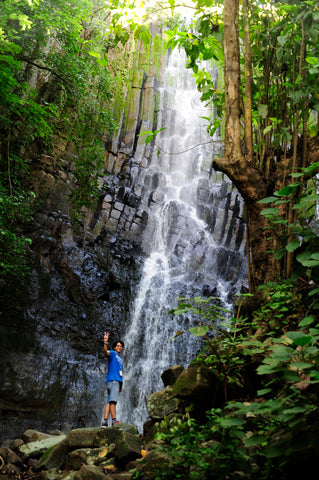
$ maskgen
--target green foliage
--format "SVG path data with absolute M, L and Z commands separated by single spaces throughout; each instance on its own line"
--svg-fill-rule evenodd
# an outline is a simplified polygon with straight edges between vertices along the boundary
M 244 476 L 250 479 L 289 478 L 295 468 L 302 464 L 304 459 L 311 464 L 315 463 L 318 453 L 318 434 L 319 418 L 317 405 L 318 401 L 319 365 L 319 323 L 314 314 L 308 315 L 304 319 L 300 313 L 298 321 L 292 321 L 293 330 L 276 330 L 258 335 L 259 327 L 244 319 L 234 319 L 228 323 L 228 330 L 221 329 L 216 338 L 207 340 L 205 348 L 197 358 L 197 362 L 205 362 L 217 374 L 235 378 L 237 373 L 238 385 L 245 384 L 245 376 L 252 382 L 252 367 L 256 378 L 253 380 L 259 391 L 246 392 L 245 401 L 234 400 L 228 401 L 223 408 L 215 408 L 207 413 L 207 421 L 203 424 L 198 423 L 191 417 L 192 409 L 183 416 L 178 415 L 164 419 L 158 428 L 157 439 L 161 441 L 161 447 L 170 458 L 169 466 L 158 471 L 156 478 L 211 479 L 240 478 Z M 277 304 L 276 285 L 272 284 L 273 295 L 269 298 L 269 308 L 275 312 L 283 303 Z M 294 285 L 286 284 L 285 291 L 287 296 L 294 297 Z M 279 284 L 278 292 L 281 299 L 282 290 Z M 253 316 L 254 320 L 260 314 L 257 310 Z
M 28 240 L 24 238 L 21 216 L 22 206 L 27 204 L 25 200 L 32 197 L 29 178 L 30 170 L 38 158 L 28 150 L 52 154 L 53 145 L 63 138 L 75 188 L 71 197 L 73 219 L 79 219 L 94 205 L 99 191 L 98 181 L 103 172 L 105 138 L 114 130 L 113 102 L 114 81 L 122 81 L 116 65 L 111 73 L 108 67 L 108 49 L 117 43 L 103 18 L 105 6 L 100 0 L 73 2 L 55 1 L 17 1 L 5 0 L 2 4 L 0 23 L 0 172 L 2 205 L 10 205 L 10 219 L 3 217 L 1 221 L 1 240 L 2 274 L 18 271 L 25 263 L 24 248 Z M 41 88 L 34 88 L 34 72 L 38 76 Z
M 270 203 L 272 206 L 261 211 L 261 214 L 267 217 L 270 231 L 276 230 L 276 236 L 281 230 L 282 248 L 275 252 L 275 259 L 280 259 L 288 252 L 294 254 L 295 258 L 295 274 L 302 276 L 310 287 L 312 284 L 316 288 L 310 288 L 309 295 L 314 296 L 319 290 L 316 286 L 319 280 L 319 235 L 317 224 L 317 203 L 319 199 L 318 190 L 318 181 L 317 177 L 318 163 L 314 163 L 308 167 L 301 169 L 301 172 L 291 174 L 291 177 L 296 180 L 284 187 L 279 191 L 274 192 L 273 196 L 262 199 L 257 203 L 264 204 Z M 289 203 L 291 207 L 298 215 L 298 220 L 288 225 L 288 220 L 282 212 L 281 206 Z M 298 196 L 294 195 L 297 189 L 299 192 Z
M 221 327 L 220 321 L 225 319 L 229 311 L 218 305 L 219 299 L 215 297 L 196 297 L 192 300 L 180 296 L 177 308 L 173 309 L 168 312 L 177 315 L 182 315 L 189 314 L 198 318 L 199 323 L 200 324 L 185 331 L 180 331 L 176 332 L 175 336 L 168 340 L 171 340 L 184 333 L 188 332 L 197 337 L 203 337 L 209 335 L 215 334 L 216 330 Z
M 253 325 L 257 326 L 266 324 L 269 329 L 269 334 L 271 335 L 277 332 L 280 332 L 292 326 L 298 327 L 298 320 L 307 313 L 309 307 L 305 304 L 303 294 L 291 280 L 285 280 L 287 281 L 269 282 L 265 285 L 260 286 L 259 289 L 263 294 L 264 301 L 258 312 L 255 313 Z
M 160 132 L 166 129 L 165 127 L 154 131 L 147 131 L 141 132 L 138 136 L 144 135 L 148 135 L 147 136 L 145 140 L 145 145 L 147 145 L 152 141 L 154 140 L 156 135 Z
M 22 234 L 19 228 L 19 223 L 28 221 L 33 211 L 34 195 L 23 192 L 17 193 L 13 195 L 8 194 L 4 188 L 0 185 L 0 276 L 3 278 L 11 277 L 18 278 L 27 274 L 29 270 L 26 258 L 26 248 L 32 241 Z
M 297 473 L 301 474 L 303 464 L 315 466 L 318 453 L 319 414 L 318 410 L 319 390 L 319 325 L 317 293 L 318 289 L 317 265 L 318 255 L 318 236 L 316 212 L 318 199 L 316 175 L 318 164 L 314 164 L 298 173 L 292 174 L 293 182 L 259 203 L 274 205 L 269 209 L 265 209 L 262 214 L 268 216 L 272 229 L 285 224 L 279 207 L 289 201 L 292 208 L 298 212 L 298 219 L 288 227 L 295 235 L 294 240 L 283 235 L 285 251 L 296 253 L 293 273 L 290 279 L 284 281 L 270 282 L 260 287 L 264 301 L 249 319 L 240 317 L 216 324 L 216 312 L 208 305 L 212 301 L 198 298 L 196 308 L 186 299 L 181 299 L 179 306 L 173 313 L 182 314 L 190 312 L 199 315 L 199 329 L 204 325 L 209 326 L 205 334 L 205 346 L 193 363 L 204 364 L 223 381 L 225 406 L 207 412 L 208 417 L 206 424 L 198 424 L 190 416 L 191 412 L 184 418 L 178 416 L 162 421 L 157 436 L 163 443 L 162 447 L 171 460 L 170 464 L 159 472 L 157 478 L 209 479 L 242 478 L 265 480 L 272 478 L 288 479 Z M 307 186 L 297 198 L 294 194 L 306 180 Z M 214 332 L 213 338 L 206 334 L 209 330 Z

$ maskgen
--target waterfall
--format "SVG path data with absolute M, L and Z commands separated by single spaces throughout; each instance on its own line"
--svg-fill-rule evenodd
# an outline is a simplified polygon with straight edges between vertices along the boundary
M 185 68 L 185 58 L 181 51 L 175 50 L 169 56 L 163 82 L 159 87 L 160 99 L 157 128 L 166 128 L 156 136 L 153 152 L 145 168 L 141 168 L 136 181 L 136 189 L 139 182 L 142 195 L 141 209 L 147 214 L 147 221 L 143 235 L 143 250 L 146 255 L 141 279 L 132 308 L 130 324 L 124 337 L 125 347 L 123 352 L 124 366 L 124 387 L 118 403 L 118 417 L 121 421 L 136 424 L 140 431 L 147 418 L 146 400 L 152 392 L 164 389 L 160 374 L 168 367 L 179 364 L 188 365 L 200 348 L 200 341 L 187 332 L 175 337 L 177 332 L 183 332 L 196 324 L 198 320 L 190 315 L 175 316 L 168 312 L 177 306 L 179 296 L 191 299 L 195 296 L 216 296 L 225 308 L 231 309 L 234 294 L 246 280 L 246 262 L 244 256 L 244 223 L 242 219 L 242 200 L 227 178 L 211 169 L 211 160 L 223 147 L 217 133 L 212 138 L 207 134 L 206 121 L 200 117 L 208 116 L 200 100 L 191 71 Z

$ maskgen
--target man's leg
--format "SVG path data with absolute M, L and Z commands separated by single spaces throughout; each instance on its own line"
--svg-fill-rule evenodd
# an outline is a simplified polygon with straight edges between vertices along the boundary
M 108 419 L 110 411 L 110 405 L 108 402 L 105 406 L 104 413 L 104 418 L 102 422 L 102 426 L 103 428 L 108 427 Z
M 110 381 L 112 382 L 108 382 L 107 386 L 108 392 L 107 403 L 105 407 L 104 416 L 104 420 L 102 426 L 106 426 L 109 413 L 111 414 L 112 422 L 112 426 L 117 422 L 116 417 L 116 405 L 119 393 L 120 382 L 114 381 Z
M 110 386 L 111 385 L 107 384 L 107 398 L 106 402 L 107 402 L 105 406 L 104 413 L 104 418 L 102 422 L 102 427 L 108 427 L 108 419 L 110 411 L 110 405 L 109 401 L 110 393 Z
M 110 403 L 110 410 L 112 421 L 112 427 L 116 422 L 116 402 L 112 401 Z
M 110 410 L 110 405 L 108 402 L 105 406 L 104 413 L 104 419 L 106 419 L 107 420 L 109 416 Z

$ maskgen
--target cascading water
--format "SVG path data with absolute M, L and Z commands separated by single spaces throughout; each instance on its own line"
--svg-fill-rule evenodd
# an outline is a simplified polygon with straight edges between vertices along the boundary
M 189 315 L 175 316 L 167 312 L 177 306 L 179 295 L 191 299 L 195 296 L 217 296 L 225 308 L 231 308 L 233 293 L 239 290 L 246 277 L 244 254 L 244 224 L 241 218 L 242 203 L 238 194 L 227 179 L 211 170 L 210 164 L 213 157 L 222 146 L 218 137 L 210 138 L 206 132 L 205 121 L 200 117 L 208 115 L 201 104 L 191 72 L 185 68 L 185 59 L 179 50 L 170 54 L 165 74 L 165 80 L 160 88 L 160 109 L 157 128 L 166 127 L 156 138 L 156 145 L 149 166 L 139 172 L 139 182 L 143 182 L 141 207 L 149 215 L 143 236 L 143 246 L 146 256 L 141 279 L 132 310 L 131 322 L 125 336 L 124 363 L 124 388 L 118 404 L 118 417 L 121 421 L 136 424 L 140 431 L 147 418 L 146 400 L 152 392 L 162 389 L 161 373 L 170 366 L 180 364 L 188 365 L 200 347 L 200 341 L 188 333 L 169 340 L 179 331 L 184 331 L 195 325 L 196 320 Z

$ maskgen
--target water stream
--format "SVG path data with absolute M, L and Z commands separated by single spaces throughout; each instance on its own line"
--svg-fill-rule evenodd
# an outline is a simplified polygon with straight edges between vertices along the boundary
M 191 71 L 185 68 L 185 58 L 177 49 L 169 57 L 160 91 L 160 109 L 157 128 L 166 127 L 156 138 L 156 144 L 149 166 L 139 173 L 143 183 L 142 207 L 147 212 L 148 220 L 144 233 L 143 248 L 146 254 L 141 281 L 132 307 L 131 322 L 124 338 L 124 387 L 118 406 L 118 418 L 122 421 L 136 424 L 141 432 L 147 417 L 146 400 L 151 393 L 164 388 L 160 375 L 169 366 L 180 364 L 188 365 L 200 347 L 200 341 L 188 332 L 171 339 L 179 331 L 184 331 L 196 324 L 197 320 L 189 315 L 175 316 L 167 312 L 177 306 L 179 295 L 191 299 L 197 296 L 217 296 L 225 308 L 231 309 L 233 296 L 245 282 L 246 276 L 244 252 L 244 223 L 242 219 L 242 202 L 238 193 L 226 178 L 211 169 L 211 159 L 223 147 L 217 134 L 212 138 L 208 136 L 203 116 L 208 116 L 200 100 Z

